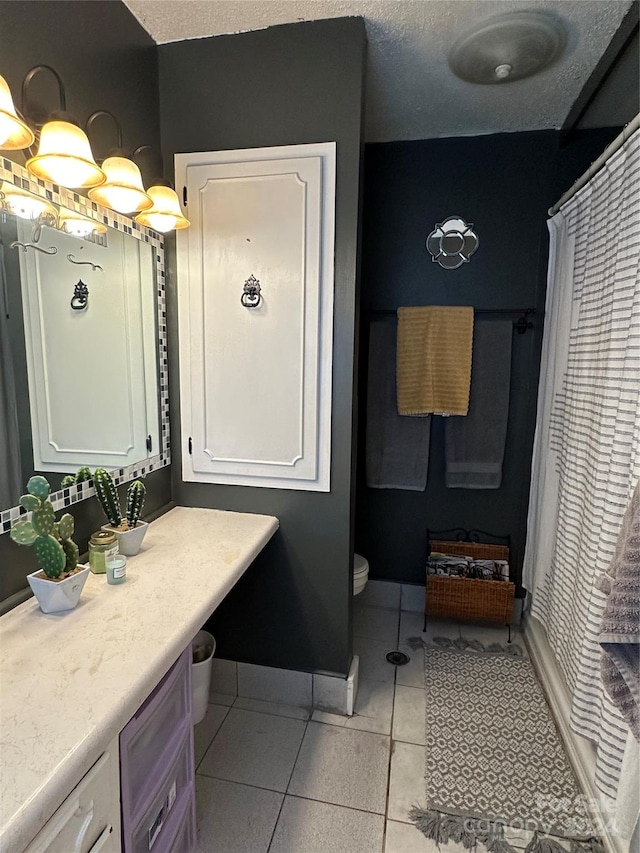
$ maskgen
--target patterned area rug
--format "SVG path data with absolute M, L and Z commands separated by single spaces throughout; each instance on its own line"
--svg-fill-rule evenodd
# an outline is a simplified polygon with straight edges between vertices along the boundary
M 492 853 L 507 853 L 511 848 L 504 836 L 504 827 L 534 830 L 534 839 L 529 846 L 530 852 L 560 849 L 547 835 L 573 839 L 575 849 L 597 849 L 584 801 L 565 755 L 550 712 L 530 661 L 520 655 L 425 646 L 426 692 L 426 784 L 427 810 L 414 809 L 410 815 L 420 830 L 438 842 L 457 841 L 468 847 L 483 842 Z

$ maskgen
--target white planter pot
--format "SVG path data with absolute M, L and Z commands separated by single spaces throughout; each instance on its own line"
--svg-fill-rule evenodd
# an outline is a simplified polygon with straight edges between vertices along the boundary
M 149 525 L 145 522 L 139 521 L 135 528 L 125 531 L 120 531 L 114 528 L 110 525 L 103 525 L 101 529 L 114 533 L 118 539 L 119 553 L 125 556 L 135 556 L 139 551 Z
M 89 572 L 89 566 L 87 563 L 82 570 L 61 581 L 56 582 L 40 577 L 41 569 L 28 575 L 27 579 L 43 613 L 52 613 L 64 611 L 75 608 L 78 602 Z

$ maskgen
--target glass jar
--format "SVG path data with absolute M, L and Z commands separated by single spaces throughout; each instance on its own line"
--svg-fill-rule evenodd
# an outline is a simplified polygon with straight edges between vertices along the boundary
M 117 536 L 112 532 L 100 530 L 92 534 L 89 541 L 89 560 L 91 571 L 96 574 L 102 574 L 106 573 L 106 560 L 110 557 L 117 555 L 119 551 Z
M 106 569 L 107 573 L 107 583 L 113 585 L 122 584 L 126 579 L 126 568 L 127 560 L 126 556 L 118 554 L 105 558 Z

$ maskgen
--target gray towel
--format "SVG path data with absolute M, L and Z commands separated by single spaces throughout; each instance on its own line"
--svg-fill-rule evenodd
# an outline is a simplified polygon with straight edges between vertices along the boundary
M 598 639 L 603 651 L 601 662 L 601 675 L 605 689 L 629 726 L 636 740 L 640 742 L 640 484 L 639 480 L 623 520 L 615 552 L 607 573 L 598 580 L 598 587 L 608 595 L 604 611 Z
M 396 353 L 397 333 L 396 320 L 375 320 L 370 323 L 367 414 L 366 459 L 366 478 L 368 487 L 422 491 L 426 488 L 430 434 L 430 416 L 415 417 L 398 415 L 396 393 Z
M 482 321 L 475 324 L 473 344 L 471 387 L 469 410 L 467 417 L 450 417 L 446 423 L 446 487 L 451 488 L 482 489 L 499 489 L 502 478 L 502 467 L 507 429 L 513 325 L 511 321 Z

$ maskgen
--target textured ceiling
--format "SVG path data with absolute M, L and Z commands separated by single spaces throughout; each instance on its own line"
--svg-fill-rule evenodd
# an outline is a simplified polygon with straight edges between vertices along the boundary
M 390 141 L 554 128 L 559 128 L 630 6 L 631 0 L 456 0 L 124 0 L 135 16 L 158 43 L 257 29 L 282 23 L 357 15 L 365 18 L 369 43 L 366 116 L 366 141 Z M 463 82 L 450 71 L 447 61 L 448 51 L 458 36 L 486 19 L 512 10 L 545 10 L 563 22 L 567 33 L 567 44 L 562 58 L 548 69 L 528 79 L 491 87 Z

